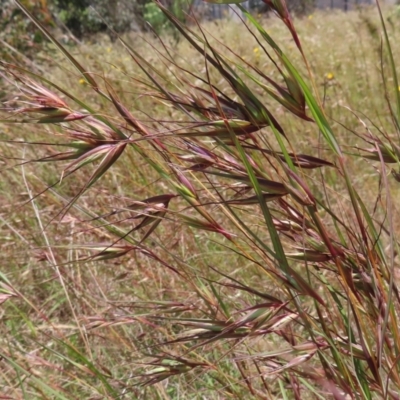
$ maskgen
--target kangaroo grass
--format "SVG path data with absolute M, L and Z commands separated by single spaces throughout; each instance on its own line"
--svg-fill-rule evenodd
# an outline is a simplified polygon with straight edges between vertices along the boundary
M 22 275 L 28 275 L 39 292 L 42 304 L 34 304 L 21 288 L 16 290 L 6 271 L 0 273 L 0 306 L 8 320 L 1 358 L 1 376 L 8 394 L 21 398 L 76 398 L 77 393 L 88 398 L 206 398 L 363 399 L 400 399 L 399 291 L 396 284 L 398 247 L 395 196 L 400 173 L 395 169 L 399 162 L 398 126 L 399 94 L 395 58 L 382 10 L 377 6 L 384 38 L 381 63 L 383 78 L 387 67 L 383 54 L 386 50 L 397 106 L 392 108 L 387 83 L 381 110 L 391 116 L 384 126 L 370 118 L 366 124 L 352 103 L 351 114 L 357 121 L 357 127 L 333 122 L 326 104 L 327 83 L 335 78 L 325 77 L 323 102 L 307 49 L 283 0 L 265 0 L 293 47 L 289 52 L 281 35 L 275 35 L 237 1 L 210 1 L 216 3 L 236 3 L 243 16 L 237 26 L 256 45 L 255 60 L 245 59 L 237 49 L 215 37 L 192 14 L 186 25 L 158 0 L 154 2 L 186 42 L 198 65 L 192 69 L 182 53 L 176 55 L 162 35 L 148 41 L 147 52 L 119 36 L 120 47 L 135 66 L 135 75 L 124 73 L 124 83 L 104 74 L 95 74 L 17 1 L 22 10 L 82 76 L 86 91 L 94 91 L 90 98 L 72 94 L 67 83 L 3 61 L 0 69 L 10 95 L 0 122 L 23 137 L 4 139 L 3 146 L 24 146 L 24 154 L 7 157 L 33 172 L 22 176 L 36 215 L 26 217 L 26 223 L 36 225 L 40 264 L 30 261 Z M 54 164 L 62 166 L 51 185 L 38 174 Z M 319 149 L 298 144 L 308 136 L 319 137 Z M 8 219 L 3 229 L 19 232 L 21 221 Z M 129 103 L 129 84 L 140 95 Z M 363 181 L 376 191 L 366 198 Z M 355 164 L 374 171 L 369 178 Z M 343 141 L 343 126 L 352 139 Z M 265 69 L 258 64 L 260 56 L 265 57 Z M 7 174 L 16 168 L 6 165 Z

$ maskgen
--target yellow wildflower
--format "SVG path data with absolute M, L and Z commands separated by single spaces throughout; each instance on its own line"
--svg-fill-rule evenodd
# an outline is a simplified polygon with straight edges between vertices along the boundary
M 254 53 L 257 54 L 259 53 L 260 49 L 257 47 L 256 46 L 253 50 Z
M 313 15 L 311 13 L 308 17 L 309 20 L 313 19 Z
M 106 49 L 108 53 L 110 53 L 112 49 L 110 48 L 112 47 L 107 47 L 107 49 Z
M 86 80 L 82 78 L 80 79 L 79 80 L 79 84 L 83 85 L 88 83 L 86 81 Z
M 334 78 L 334 74 L 330 72 L 325 75 L 325 76 L 327 80 L 333 80 Z

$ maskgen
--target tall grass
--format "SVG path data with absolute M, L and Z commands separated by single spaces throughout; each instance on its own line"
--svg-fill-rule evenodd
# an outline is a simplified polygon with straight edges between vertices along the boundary
M 355 38 L 342 62 L 319 47 L 315 37 L 303 35 L 329 20 L 318 14 L 297 23 L 292 20 L 283 1 L 269 1 L 276 20 L 260 20 L 241 8 L 246 18 L 239 24 L 233 22 L 219 38 L 213 34 L 213 25 L 184 24 L 160 3 L 156 4 L 186 41 L 172 48 L 167 38 L 145 39 L 141 45 L 122 37 L 117 51 L 105 46 L 96 51 L 109 58 L 107 68 L 91 61 L 93 53 L 64 47 L 18 2 L 19 6 L 37 26 L 64 58 L 52 57 L 54 72 L 46 74 L 3 62 L 1 66 L 6 95 L 4 122 L 4 212 L 1 217 L 7 266 L 2 270 L 0 298 L 4 321 L 1 357 L 4 392 L 13 398 L 165 398 L 400 399 L 398 259 L 397 196 L 399 153 L 400 99 L 395 57 L 390 44 L 396 28 L 387 28 L 380 9 L 358 15 L 349 25 Z M 339 76 L 348 77 L 352 93 L 342 86 Z M 347 21 L 343 15 L 336 15 L 329 21 Z M 129 59 L 118 62 L 122 50 Z M 381 42 L 374 28 L 383 30 Z

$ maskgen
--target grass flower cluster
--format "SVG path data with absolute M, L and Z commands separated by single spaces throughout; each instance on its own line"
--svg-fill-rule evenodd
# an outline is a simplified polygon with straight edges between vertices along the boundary
M 17 1 L 20 8 L 51 43 L 48 70 L 1 62 L 3 108 L 1 124 L 3 181 L 0 185 L 2 250 L 5 255 L 0 275 L 0 310 L 4 323 L 0 330 L 0 383 L 8 398 L 168 399 L 191 398 L 224 399 L 400 399 L 400 296 L 398 288 L 399 216 L 396 200 L 400 178 L 400 92 L 391 40 L 399 36 L 394 25 L 388 26 L 379 6 L 372 11 L 326 16 L 316 13 L 302 21 L 293 21 L 283 0 L 264 0 L 274 12 L 274 19 L 255 18 L 239 4 L 245 20 L 228 22 L 218 36 L 213 33 L 214 24 L 185 23 L 159 2 L 153 3 L 179 34 L 182 40 L 144 36 L 140 44 L 122 36 L 114 51 L 108 44 L 66 48 Z M 310 31 L 323 24 L 329 33 L 330 26 L 348 23 L 353 29 L 342 58 Z M 331 35 L 345 35 L 345 28 Z

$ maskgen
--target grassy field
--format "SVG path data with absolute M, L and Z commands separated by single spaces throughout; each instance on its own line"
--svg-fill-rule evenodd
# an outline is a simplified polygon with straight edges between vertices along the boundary
M 337 155 L 329 146 L 317 124 L 298 118 L 247 77 L 246 83 L 281 125 L 290 154 L 308 154 L 307 162 L 326 161 L 320 169 L 299 168 L 299 180 L 271 155 L 281 150 L 279 136 L 268 126 L 240 142 L 252 157 L 249 162 L 261 178 L 292 183 L 291 200 L 281 201 L 279 189 L 268 205 L 293 275 L 305 279 L 294 282 L 280 271 L 270 251 L 279 248 L 266 224 L 266 211 L 252 197 L 256 191 L 237 171 L 248 171 L 237 165 L 241 153 L 226 139 L 188 136 L 178 141 L 170 132 L 190 125 L 190 114 L 170 105 L 154 84 L 145 86 L 146 73 L 154 66 L 167 79 L 164 87 L 185 98 L 183 88 L 195 85 L 207 90 L 207 80 L 233 100 L 239 101 L 236 90 L 183 38 L 164 37 L 170 56 L 156 38 L 132 33 L 124 38 L 135 53 L 104 35 L 66 48 L 119 104 L 124 104 L 159 144 L 137 134 L 113 103 L 97 93 L 52 43 L 45 46 L 27 68 L 79 99 L 80 104 L 31 75 L 28 80 L 21 71 L 2 69 L 3 119 L 26 119 L 25 123 L 1 123 L 0 236 L 1 259 L 0 278 L 0 398 L 15 399 L 359 399 L 400 398 L 397 319 L 399 307 L 394 288 L 399 278 L 396 237 L 400 237 L 396 142 L 399 132 L 388 104 L 396 108 L 389 54 L 382 40 L 382 28 L 376 8 L 348 12 L 316 12 L 294 22 L 312 73 L 315 97 L 320 100 L 341 152 L 366 227 L 363 232 Z M 85 136 L 84 125 L 108 133 L 110 128 L 93 119 L 51 124 L 28 122 L 33 99 L 33 80 L 56 93 L 78 114 L 86 105 L 130 136 L 138 138 L 86 192 L 81 190 L 98 170 L 98 164 L 57 159 L 77 132 Z M 282 82 L 276 67 L 262 49 L 259 32 L 253 35 L 238 22 L 225 20 L 203 24 L 211 45 L 233 60 L 229 67 L 245 78 L 239 66 L 250 63 L 272 79 Z M 305 77 L 308 71 L 287 27 L 277 18 L 259 18 L 259 22 Z M 400 15 L 390 8 L 383 11 L 395 61 L 399 65 Z M 327 249 L 333 242 L 354 266 L 347 274 Z M 209 163 L 219 165 L 224 174 L 203 174 Z M 313 223 L 320 219 L 329 238 L 323 241 Z M 142 71 L 131 56 L 140 53 L 148 63 Z M 170 60 L 197 76 L 183 73 Z M 383 162 L 395 158 L 394 170 Z M 312 197 L 319 200 L 316 218 Z M 5 112 L 22 106 L 18 115 Z M 228 49 L 241 56 L 239 62 Z M 266 149 L 263 154 L 250 146 Z

